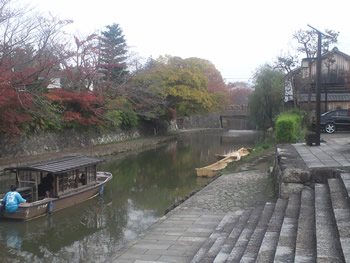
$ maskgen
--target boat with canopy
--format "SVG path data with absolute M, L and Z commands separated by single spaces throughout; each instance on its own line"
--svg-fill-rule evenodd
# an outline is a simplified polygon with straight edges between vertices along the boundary
M 68 156 L 62 158 L 14 167 L 5 168 L 5 170 L 15 175 L 17 190 L 27 202 L 19 204 L 18 210 L 14 213 L 9 213 L 3 209 L 0 218 L 4 218 L 24 220 L 28 220 L 56 211 L 69 207 L 94 197 L 102 193 L 104 189 L 104 185 L 112 179 L 112 174 L 108 172 L 97 172 L 97 164 L 104 162 L 100 158 L 84 156 Z M 6 193 L 0 194 L 0 202 L 2 199 Z

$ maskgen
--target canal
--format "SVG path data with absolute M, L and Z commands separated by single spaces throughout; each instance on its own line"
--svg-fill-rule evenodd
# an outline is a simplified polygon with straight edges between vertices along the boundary
M 253 131 L 229 131 L 227 132 L 183 133 L 179 136 L 178 140 L 158 148 L 128 155 L 122 158 L 117 156 L 107 156 L 98 170 L 113 172 L 113 179 L 105 188 L 103 196 L 92 199 L 73 207 L 27 222 L 0 221 L 0 262 L 109 262 L 126 243 L 134 239 L 163 216 L 168 208 L 194 191 L 199 189 L 206 184 L 208 179 L 196 177 L 195 168 L 215 162 L 214 153 L 224 154 L 243 147 L 250 147 L 261 138 L 260 133 Z M 1 179 L 1 193 L 8 187 L 12 179 Z

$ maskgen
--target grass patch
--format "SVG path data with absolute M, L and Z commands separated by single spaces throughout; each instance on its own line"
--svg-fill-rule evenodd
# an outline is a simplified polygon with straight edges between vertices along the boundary
M 236 172 L 240 169 L 241 166 L 254 160 L 260 157 L 266 153 L 273 150 L 275 146 L 275 144 L 273 140 L 267 140 L 267 141 L 257 144 L 253 148 L 249 149 L 251 151 L 249 155 L 244 157 L 239 161 L 230 163 L 222 172 L 222 174 L 228 174 Z

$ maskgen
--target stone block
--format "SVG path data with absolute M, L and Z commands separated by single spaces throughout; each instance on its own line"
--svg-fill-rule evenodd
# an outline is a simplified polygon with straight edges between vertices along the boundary
M 285 199 L 290 197 L 291 195 L 295 194 L 299 194 L 305 186 L 303 184 L 299 183 L 284 183 L 282 182 L 280 186 L 280 197 Z
M 310 174 L 309 170 L 300 169 L 296 168 L 287 168 L 283 170 L 282 175 L 281 181 L 287 183 L 302 183 L 309 182 L 310 180 Z
M 333 170 L 335 169 L 329 168 L 325 168 L 319 168 L 311 169 L 311 177 L 310 175 L 311 182 L 318 183 L 327 183 L 328 179 L 331 178 L 336 178 L 337 176 L 337 172 Z

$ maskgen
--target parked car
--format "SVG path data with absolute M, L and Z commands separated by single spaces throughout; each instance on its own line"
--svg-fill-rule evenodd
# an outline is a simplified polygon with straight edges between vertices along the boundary
M 346 109 L 336 109 L 338 110 L 334 110 L 326 112 L 322 114 L 321 113 L 320 124 L 320 128 L 326 132 L 327 133 L 331 134 L 339 130 L 350 130 L 350 111 Z M 315 127 L 315 119 L 313 122 L 313 127 Z

